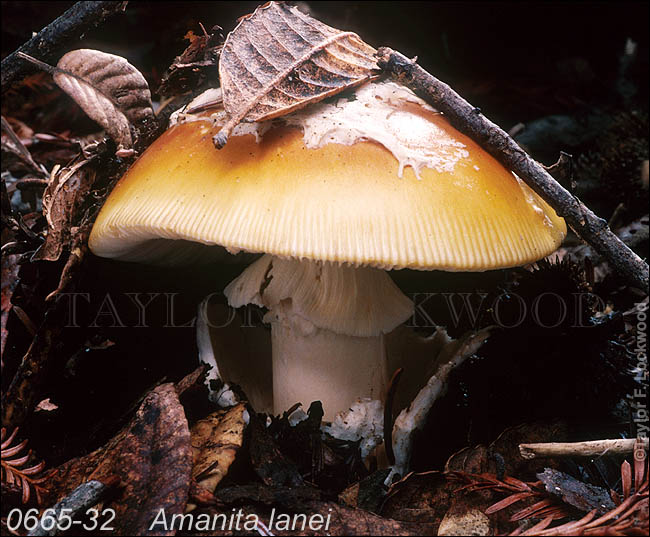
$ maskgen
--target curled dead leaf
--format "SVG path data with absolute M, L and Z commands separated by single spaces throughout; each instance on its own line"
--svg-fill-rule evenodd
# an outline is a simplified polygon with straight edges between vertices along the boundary
M 249 16 L 242 18 L 239 24 L 227 37 L 221 53 L 219 71 L 225 110 L 231 117 L 214 139 L 217 148 L 223 147 L 231 130 L 242 121 L 262 121 L 275 118 L 363 83 L 379 72 L 374 56 L 375 49 L 363 42 L 356 34 L 335 29 L 283 3 L 270 2 L 258 8 Z
M 57 165 L 52 171 L 51 177 L 43 195 L 43 212 L 48 224 L 48 229 L 46 240 L 34 255 L 32 260 L 40 260 L 55 261 L 59 259 L 65 245 L 69 242 L 72 226 L 76 225 L 80 218 L 79 211 L 93 184 L 96 173 L 93 168 L 86 166 L 91 160 L 81 159 L 71 166 L 62 169 Z
M 563 472 L 549 468 L 545 468 L 544 472 L 538 474 L 537 476 L 545 485 L 547 492 L 557 495 L 566 503 L 573 506 L 582 511 L 587 512 L 596 510 L 597 514 L 602 515 L 616 507 L 612 500 L 608 491 L 604 489 L 581 481 Z M 626 492 L 624 489 L 624 496 Z
M 372 474 L 358 482 L 348 487 L 339 494 L 339 501 L 351 507 L 358 507 L 368 511 L 378 513 L 383 503 L 387 491 L 384 483 L 390 472 L 390 469 L 379 469 Z
M 174 531 L 161 528 L 151 528 L 152 521 L 162 508 L 169 517 L 184 512 L 190 488 L 191 460 L 190 435 L 186 418 L 173 384 L 164 384 L 157 387 L 146 396 L 130 423 L 104 446 L 87 455 L 70 460 L 57 468 L 52 478 L 52 490 L 56 491 L 56 501 L 66 497 L 81 484 L 94 479 L 105 483 L 118 477 L 123 485 L 122 493 L 104 506 L 114 510 L 114 535 L 174 535 Z
M 243 435 L 250 418 L 245 404 L 241 403 L 226 411 L 217 411 L 198 421 L 191 429 L 191 440 L 193 456 L 193 463 L 192 478 L 196 480 L 199 486 L 212 493 L 218 484 L 227 473 L 243 443 Z
M 76 101 L 88 116 L 102 126 L 120 149 L 129 149 L 133 147 L 133 140 L 130 125 L 138 128 L 143 122 L 154 118 L 149 87 L 142 74 L 123 57 L 90 49 L 79 49 L 66 53 L 54 68 L 23 53 L 18 55 L 51 73 L 56 84 Z
M 490 535 L 492 530 L 489 518 L 481 509 L 462 506 L 460 510 L 456 504 L 448 510 L 440 524 L 437 535 L 441 536 L 462 535 Z
M 65 54 L 56 65 L 61 71 L 54 75 L 54 81 L 79 104 L 90 117 L 104 127 L 109 135 L 114 139 L 119 147 L 129 148 L 133 146 L 129 125 L 129 121 L 137 126 L 142 120 L 154 118 L 150 92 L 146 81 L 140 72 L 125 59 L 118 56 L 91 49 L 78 49 Z
M 3 170 L 15 167 L 18 169 L 22 169 L 34 175 L 38 178 L 44 178 L 47 174 L 43 167 L 34 161 L 31 154 L 4 116 L 1 117 L 2 131 L 1 145 L 3 154 L 2 163 Z M 11 166 L 13 160 L 17 162 Z
M 442 472 L 432 471 L 422 473 L 412 473 L 392 485 L 379 513 L 384 517 L 391 518 L 400 521 L 433 524 L 431 536 L 435 534 L 438 527 L 445 515 L 454 498 L 455 489 Z
M 200 515 L 207 520 L 217 520 L 216 528 L 201 535 L 271 535 L 294 536 L 318 536 L 322 535 L 337 536 L 357 535 L 390 536 L 433 535 L 432 530 L 436 528 L 430 523 L 404 522 L 381 517 L 360 509 L 356 509 L 329 501 L 311 501 L 301 504 L 299 513 L 293 507 L 273 507 L 261 505 L 257 503 L 238 503 L 236 509 L 244 515 L 239 519 L 233 515 L 234 509 L 230 507 L 212 506 L 206 508 L 196 515 L 196 521 Z M 183 535 L 198 534 L 198 523 L 192 529 L 184 531 Z
M 199 87 L 204 86 L 210 81 L 214 82 L 218 75 L 218 66 L 221 47 L 218 38 L 220 27 L 216 25 L 209 34 L 201 25 L 204 35 L 197 35 L 191 30 L 184 36 L 190 43 L 183 53 L 177 57 L 162 78 L 156 93 L 165 96 L 176 96 L 191 91 L 196 91 Z
M 296 464 L 287 456 L 283 454 L 266 425 L 258 415 L 253 415 L 251 418 L 249 451 L 251 462 L 255 471 L 265 485 L 276 487 L 280 486 L 299 487 L 305 483 Z
M 15 254 L 7 255 L 3 255 L 1 261 L 1 270 L 2 274 L 1 287 L 1 299 L 0 328 L 1 332 L 0 345 L 0 363 L 4 364 L 4 352 L 6 341 L 8 334 L 6 327 L 9 314 L 13 306 L 11 299 L 18 284 L 18 276 L 19 268 L 18 261 L 20 256 Z
M 51 301 L 72 282 L 74 277 L 82 265 L 82 262 L 88 250 L 88 239 L 92 225 L 91 221 L 85 221 L 81 226 L 71 228 L 70 252 L 62 271 L 57 288 L 47 295 L 46 301 Z
M 539 468 L 539 462 L 522 457 L 519 447 L 520 443 L 562 441 L 568 438 L 568 425 L 564 422 L 557 419 L 545 422 L 540 421 L 520 425 L 506 429 L 489 445 L 468 446 L 456 452 L 449 457 L 445 465 L 445 471 L 458 471 L 477 474 L 490 473 L 501 475 L 517 476 L 525 479 L 534 480 Z M 559 468 L 558 460 L 546 458 L 543 463 L 545 467 Z

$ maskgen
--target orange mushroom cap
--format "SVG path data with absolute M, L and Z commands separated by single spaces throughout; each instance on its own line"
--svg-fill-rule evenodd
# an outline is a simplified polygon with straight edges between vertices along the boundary
M 392 83 L 370 84 L 356 90 L 356 100 L 341 98 L 335 103 L 322 103 L 288 116 L 284 121 L 262 124 L 258 132 L 249 125 L 234 131 L 224 149 L 216 150 L 211 139 L 218 129 L 207 116 L 173 126 L 153 143 L 117 184 L 97 218 L 90 239 L 90 248 L 96 255 L 134 261 L 146 261 L 170 255 L 173 239 L 222 246 L 232 251 L 266 252 L 279 257 L 326 261 L 384 268 L 438 269 L 452 271 L 476 271 L 524 265 L 548 255 L 559 246 L 566 234 L 566 224 L 539 196 L 473 141 L 453 128 L 445 118 L 403 87 Z

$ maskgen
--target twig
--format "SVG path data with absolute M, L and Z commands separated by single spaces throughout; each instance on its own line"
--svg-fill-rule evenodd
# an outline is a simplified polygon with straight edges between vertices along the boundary
M 16 186 L 18 190 L 41 190 L 47 187 L 48 181 L 44 179 L 33 178 L 29 177 L 17 180 L 16 182 Z
M 399 82 L 408 87 L 445 115 L 453 125 L 478 143 L 500 162 L 515 173 L 556 211 L 558 215 L 562 216 L 580 237 L 590 244 L 630 283 L 649 293 L 649 273 L 647 264 L 612 233 L 604 220 L 598 217 L 581 202 L 563 187 L 537 162 L 533 159 L 502 129 L 482 115 L 479 109 L 472 106 L 447 85 L 428 73 L 413 61 L 387 47 L 379 48 L 377 55 L 379 66 Z
M 3 395 L 0 415 L 3 427 L 12 428 L 21 424 L 37 403 L 52 354 L 57 341 L 59 341 L 65 318 L 64 301 L 60 301 L 52 305 L 46 314 L 45 321 L 41 324 L 14 377 L 7 390 Z
M 464 336 L 459 340 L 451 341 L 443 330 L 443 337 L 447 339 L 446 347 L 436 359 L 439 365 L 424 387 L 422 387 L 407 409 L 403 409 L 394 421 L 392 433 L 392 443 L 395 460 L 389 475 L 386 480 L 386 484 L 391 484 L 396 476 L 405 476 L 408 470 L 414 442 L 418 431 L 424 427 L 430 410 L 434 403 L 444 391 L 451 372 L 477 351 L 480 346 L 486 341 L 490 334 L 491 326 L 474 333 Z
M 95 505 L 104 497 L 110 489 L 119 484 L 120 480 L 117 476 L 112 476 L 103 483 L 97 480 L 92 480 L 85 483 L 76 488 L 71 494 L 46 511 L 44 515 L 39 521 L 39 525 L 28 533 L 29 536 L 52 536 L 58 533 L 57 521 L 65 523 L 60 517 L 61 513 L 65 513 L 71 519 Z M 47 525 L 48 529 L 44 529 Z
M 9 88 L 11 84 L 24 77 L 33 67 L 18 57 L 18 51 L 40 58 L 45 61 L 52 61 L 57 60 L 57 56 L 66 45 L 79 39 L 89 30 L 97 26 L 110 16 L 125 9 L 127 2 L 119 1 L 84 1 L 76 3 L 22 46 L 2 60 L 1 67 L 1 88 L 3 93 Z
M 44 167 L 38 165 L 33 159 L 30 153 L 20 139 L 16 134 L 4 116 L 1 116 L 1 122 L 2 130 L 8 135 L 16 149 L 22 158 L 23 162 L 35 172 L 40 177 L 47 177 L 47 173 Z
M 583 457 L 598 456 L 606 454 L 623 454 L 632 453 L 635 449 L 636 439 L 616 439 L 612 440 L 589 441 L 570 443 L 543 443 L 519 444 L 520 455 L 525 459 L 531 459 L 543 457 Z M 642 444 L 647 451 L 648 448 L 648 439 L 644 439 Z
M 64 306 L 65 300 L 58 300 L 58 294 L 69 286 L 80 269 L 83 260 L 88 249 L 87 242 L 91 227 L 91 222 L 82 224 L 70 243 L 70 254 L 63 268 L 58 287 L 46 297 L 46 302 L 52 302 L 46 313 L 44 321 L 38 328 L 31 344 L 21 362 L 7 390 L 3 396 L 0 411 L 2 425 L 6 427 L 20 425 L 33 409 L 38 401 L 40 396 L 45 377 L 52 361 L 52 355 L 56 352 L 57 344 L 66 321 Z
M 392 421 L 393 403 L 399 380 L 403 372 L 403 368 L 398 368 L 394 373 L 389 383 L 386 395 L 384 409 L 384 443 L 386 455 L 389 463 L 392 466 L 395 462 L 395 457 L 392 442 L 392 429 L 393 425 Z

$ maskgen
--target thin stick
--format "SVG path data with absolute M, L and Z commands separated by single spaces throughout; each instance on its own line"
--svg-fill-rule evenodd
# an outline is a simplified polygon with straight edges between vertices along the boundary
M 594 247 L 629 283 L 649 293 L 649 276 L 648 265 L 619 239 L 609 228 L 606 221 L 598 217 L 581 202 L 558 183 L 541 164 L 535 161 L 502 129 L 482 115 L 479 109 L 472 106 L 447 85 L 428 73 L 413 61 L 387 47 L 378 49 L 378 65 L 399 82 L 408 87 L 445 115 L 454 126 L 478 143 L 507 168 L 515 173 L 556 211 L 558 215 L 562 216 L 579 236 Z
M 45 320 L 40 326 L 17 371 L 2 399 L 0 414 L 3 427 L 14 427 L 20 425 L 37 404 L 48 368 L 55 343 L 60 340 L 65 317 L 65 311 L 62 302 L 50 306 L 46 314 Z
M 76 515 L 84 513 L 91 507 L 95 505 L 106 496 L 110 489 L 119 484 L 120 480 L 118 476 L 112 476 L 107 479 L 103 483 L 97 480 L 92 480 L 82 484 L 73 491 L 70 495 L 63 499 L 46 512 L 39 522 L 38 526 L 28 533 L 29 536 L 50 536 L 57 535 L 59 532 L 57 521 L 62 524 L 66 525 L 74 519 Z M 62 513 L 69 517 L 67 523 L 61 516 Z
M 45 61 L 56 61 L 62 49 L 78 40 L 89 30 L 97 26 L 110 16 L 125 9 L 127 2 L 119 1 L 84 1 L 76 3 L 22 46 L 1 61 L 1 88 L 3 93 L 9 88 L 11 84 L 21 79 L 34 68 L 21 59 L 17 53 L 22 52 L 33 56 L 37 56 Z
M 1 122 L 2 130 L 7 134 L 22 157 L 24 162 L 30 166 L 35 173 L 42 177 L 48 176 L 44 169 L 37 164 L 33 159 L 30 153 L 15 132 L 4 116 L 1 116 Z
M 385 399 L 384 412 L 384 445 L 387 458 L 390 465 L 394 465 L 395 459 L 392 442 L 392 431 L 393 425 L 392 421 L 393 403 L 399 380 L 403 372 L 403 368 L 398 368 L 394 373 L 389 383 Z
M 452 344 L 444 330 L 438 329 L 435 335 L 441 335 L 445 345 L 439 352 L 438 356 L 432 357 L 438 364 L 436 371 L 421 389 L 408 407 L 402 410 L 393 423 L 392 440 L 395 462 L 392 466 L 391 474 L 386 479 L 385 484 L 391 484 L 396 476 L 404 477 L 408 471 L 412 451 L 417 432 L 424 427 L 430 410 L 435 402 L 444 391 L 452 371 L 459 366 L 481 346 L 489 338 L 491 327 L 487 327 L 478 332 L 463 336 L 462 340 L 457 340 Z
M 616 439 L 612 440 L 589 441 L 570 443 L 545 443 L 519 444 L 520 455 L 525 459 L 530 459 L 548 457 L 586 457 L 599 456 L 607 454 L 627 454 L 635 451 L 636 439 Z M 648 438 L 642 440 L 641 444 L 647 451 L 648 447 Z

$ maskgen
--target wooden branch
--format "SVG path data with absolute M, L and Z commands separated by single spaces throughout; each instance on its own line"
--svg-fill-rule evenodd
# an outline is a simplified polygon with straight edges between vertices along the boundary
M 62 302 L 50 307 L 46 314 L 44 323 L 40 326 L 11 383 L 2 398 L 2 404 L 0 410 L 1 421 L 3 427 L 12 428 L 21 424 L 38 403 L 45 377 L 47 373 L 56 342 L 60 340 L 65 312 Z
M 384 445 L 387 458 L 390 465 L 395 465 L 395 457 L 393 449 L 392 434 L 393 422 L 393 403 L 399 381 L 404 369 L 399 367 L 393 374 L 386 393 L 384 408 Z
M 92 480 L 82 484 L 66 497 L 45 512 L 43 516 L 39 521 L 38 526 L 27 533 L 30 536 L 53 536 L 59 533 L 57 523 L 65 525 L 77 516 L 85 514 L 87 510 L 101 501 L 115 486 L 119 485 L 120 481 L 119 477 L 115 475 L 108 478 L 103 483 L 97 480 Z M 62 513 L 69 517 L 68 521 L 61 517 Z
M 17 56 L 19 51 L 38 58 L 44 61 L 56 62 L 63 48 L 79 39 L 91 29 L 101 24 L 104 20 L 118 12 L 124 11 L 127 2 L 121 1 L 84 1 L 76 3 L 22 46 L 1 61 L 1 89 L 3 94 L 14 82 L 20 80 L 35 68 Z
M 548 457 L 584 457 L 599 456 L 607 454 L 626 454 L 634 452 L 636 448 L 637 439 L 617 439 L 613 440 L 607 440 L 589 441 L 570 443 L 545 443 L 519 444 L 520 455 L 525 459 L 530 459 Z M 648 438 L 639 440 L 640 445 L 646 450 L 648 449 Z
M 648 265 L 619 239 L 609 228 L 606 221 L 598 217 L 581 202 L 557 182 L 542 165 L 533 159 L 503 130 L 484 116 L 479 109 L 472 106 L 446 84 L 440 81 L 420 67 L 416 62 L 389 48 L 384 47 L 379 49 L 377 54 L 379 66 L 397 81 L 406 86 L 446 116 L 452 125 L 474 140 L 507 168 L 515 173 L 553 208 L 559 216 L 564 217 L 567 222 L 580 237 L 594 247 L 628 283 L 641 289 L 647 294 L 649 290 L 649 276 Z

